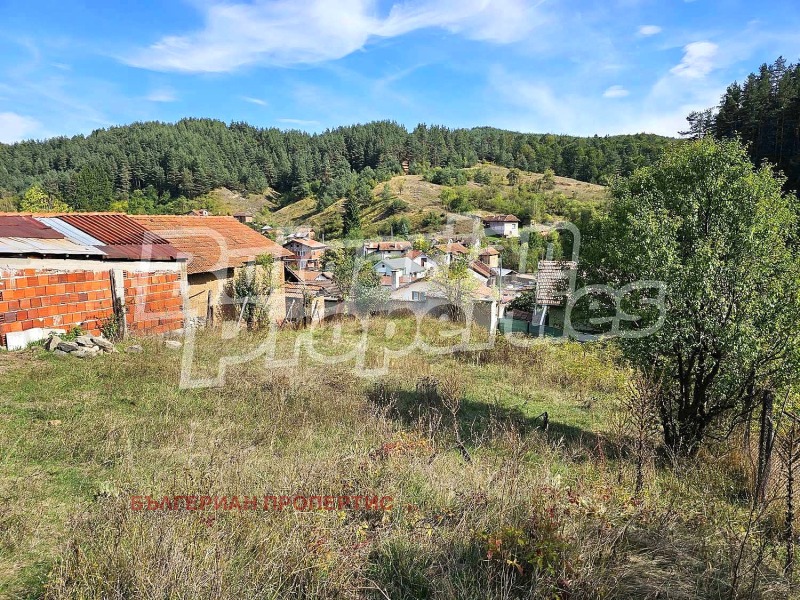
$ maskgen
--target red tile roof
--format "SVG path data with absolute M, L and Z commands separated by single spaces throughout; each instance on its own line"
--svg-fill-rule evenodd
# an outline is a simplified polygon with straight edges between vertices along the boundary
M 498 255 L 501 253 L 493 247 L 489 246 L 481 250 L 481 251 L 478 256 L 487 256 Z
M 252 261 L 258 256 L 269 253 L 276 258 L 284 258 L 292 255 L 276 243 L 229 216 L 204 216 L 136 215 L 132 217 L 142 226 L 164 237 L 188 259 L 187 273 L 191 274 L 216 271 L 221 269 L 238 267 Z

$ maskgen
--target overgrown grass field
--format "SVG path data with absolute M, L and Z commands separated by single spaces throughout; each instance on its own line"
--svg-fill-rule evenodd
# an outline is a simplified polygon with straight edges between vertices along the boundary
M 299 358 L 276 367 L 259 358 L 228 368 L 223 387 L 179 389 L 181 353 L 152 340 L 129 340 L 144 345 L 143 354 L 121 352 L 86 360 L 51 355 L 38 346 L 22 353 L 0 353 L 0 596 L 17 598 L 614 598 L 781 597 L 790 594 L 778 573 L 781 559 L 768 543 L 770 531 L 751 533 L 748 527 L 747 476 L 741 457 L 726 446 L 714 447 L 690 463 L 655 457 L 647 462 L 644 490 L 634 494 L 634 469 L 619 406 L 629 392 L 629 377 L 612 347 L 536 341 L 523 349 L 500 339 L 492 349 L 436 355 L 418 350 L 386 360 L 387 372 L 370 378 L 359 373 L 356 359 L 333 364 L 309 358 L 309 343 L 318 353 L 339 356 L 365 342 L 363 368 L 383 367 L 386 348 L 407 348 L 415 329 L 413 321 L 374 319 L 365 337 L 356 323 L 331 324 L 312 331 L 279 331 L 274 358 Z M 132 511 L 131 496 L 355 495 L 363 492 L 393 497 L 392 511 L 324 510 Z M 193 373 L 215 375 L 220 356 L 241 354 L 262 344 L 267 333 L 244 333 L 230 340 L 219 329 L 198 335 Z M 450 324 L 425 320 L 420 328 L 430 346 L 452 344 Z

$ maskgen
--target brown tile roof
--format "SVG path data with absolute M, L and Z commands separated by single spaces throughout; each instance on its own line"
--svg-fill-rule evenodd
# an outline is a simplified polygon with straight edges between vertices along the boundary
M 469 265 L 471 269 L 480 275 L 487 278 L 491 276 L 492 272 L 490 267 L 484 263 L 478 260 L 472 260 Z
M 501 253 L 493 247 L 489 246 L 481 250 L 481 251 L 478 256 L 487 256 L 498 255 Z
M 483 222 L 487 223 L 496 222 L 518 222 L 521 220 L 512 214 L 508 214 L 506 215 L 487 215 L 482 218 Z
M 284 243 L 284 246 L 294 243 L 300 244 L 308 247 L 314 249 L 323 249 L 328 247 L 327 245 L 312 239 L 306 238 L 293 238 Z
M 571 261 L 542 260 L 538 262 L 538 269 L 536 279 L 536 303 L 541 306 L 560 306 L 564 304 L 568 290 L 567 286 L 570 270 L 576 268 L 576 263 Z
M 457 242 L 446 244 L 441 244 L 434 247 L 444 253 L 461 254 L 469 254 L 469 249 Z
M 320 271 L 316 271 L 300 269 L 295 269 L 291 271 L 296 275 L 298 279 L 304 282 L 313 282 L 317 280 L 321 282 L 330 281 L 330 278 L 324 273 Z
M 184 255 L 188 258 L 187 272 L 191 274 L 216 271 L 225 268 L 238 267 L 252 261 L 259 255 L 270 254 L 276 258 L 284 258 L 292 255 L 276 243 L 229 216 L 208 216 L 136 215 L 131 217 L 146 228 L 163 236 Z

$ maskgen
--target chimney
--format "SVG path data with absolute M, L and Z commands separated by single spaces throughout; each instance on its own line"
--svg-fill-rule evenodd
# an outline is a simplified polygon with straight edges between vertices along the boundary
M 398 269 L 391 270 L 392 281 L 391 286 L 393 290 L 399 289 L 400 284 L 400 279 L 402 271 Z

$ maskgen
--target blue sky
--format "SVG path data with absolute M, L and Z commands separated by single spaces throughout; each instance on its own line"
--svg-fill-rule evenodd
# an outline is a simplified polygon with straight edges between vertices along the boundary
M 0 142 L 91 132 L 97 128 L 143 120 L 173 121 L 188 116 L 250 122 L 255 125 L 320 131 L 333 126 L 391 118 L 411 128 L 420 121 L 458 127 L 489 125 L 521 131 L 598 135 L 644 131 L 672 135 L 684 127 L 687 112 L 716 104 L 726 85 L 782 54 L 792 63 L 800 58 L 800 15 L 795 0 L 779 0 L 759 5 L 750 1 L 610 0 L 601 3 L 572 0 L 409 0 L 402 2 L 367 0 L 260 0 L 253 2 L 207 0 L 118 2 L 78 0 L 0 0 Z

